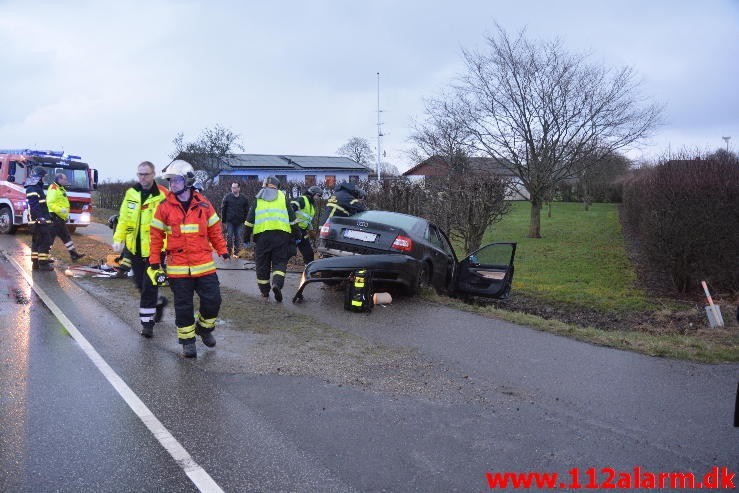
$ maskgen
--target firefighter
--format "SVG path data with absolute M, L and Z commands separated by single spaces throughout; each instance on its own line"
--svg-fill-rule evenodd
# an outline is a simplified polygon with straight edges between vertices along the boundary
M 32 270 L 53 271 L 54 269 L 50 253 L 54 237 L 50 214 L 47 205 L 46 196 L 43 187 L 43 178 L 47 173 L 42 167 L 36 167 L 25 184 L 26 194 L 32 229 L 31 252 Z
M 67 221 L 69 217 L 70 205 L 65 186 L 69 185 L 69 181 L 67 175 L 60 172 L 55 175 L 55 181 L 48 187 L 47 194 L 47 204 L 52 222 L 54 235 L 60 238 L 63 242 L 70 255 L 72 261 L 75 262 L 86 255 L 77 252 L 68 229 L 67 228 Z
M 165 297 L 159 296 L 158 287 L 154 285 L 146 274 L 150 255 L 150 226 L 156 207 L 164 200 L 167 190 L 155 183 L 155 165 L 148 161 L 143 161 L 137 168 L 138 183 L 126 191 L 120 208 L 113 238 L 113 250 L 123 257 L 123 251 L 133 273 L 132 279 L 140 294 L 139 316 L 142 327 L 140 332 L 143 337 L 149 338 L 153 336 L 154 323 L 161 321 L 164 308 L 168 302 Z M 161 255 L 161 245 L 155 254 Z M 158 258 L 156 264 L 162 263 Z
M 323 224 L 333 216 L 344 217 L 348 217 L 366 210 L 366 206 L 362 201 L 366 195 L 364 191 L 356 186 L 354 183 L 343 181 L 336 188 L 333 195 L 332 194 L 328 200 L 322 215 L 320 223 Z
M 163 274 L 157 253 L 166 242 L 166 273 L 173 296 L 178 339 L 183 348 L 183 355 L 187 358 L 197 358 L 196 334 L 207 347 L 215 347 L 216 341 L 213 334 L 222 299 L 215 265 L 211 253 L 213 249 L 225 260 L 230 259 L 222 233 L 220 219 L 211 203 L 193 187 L 195 180 L 194 170 L 190 164 L 182 160 L 175 160 L 163 169 L 162 177 L 169 180 L 170 189 L 165 199 L 157 208 L 151 224 L 151 250 L 149 276 L 153 279 Z M 200 298 L 199 311 L 194 314 L 194 293 Z
M 255 246 L 255 253 L 256 275 L 259 289 L 263 298 L 269 299 L 270 285 L 276 301 L 282 302 L 282 290 L 284 286 L 285 272 L 293 245 L 299 240 L 299 232 L 295 220 L 294 212 L 288 201 L 286 194 L 278 189 L 280 182 L 275 176 L 268 176 L 263 182 L 263 188 L 257 193 L 255 203 L 250 209 L 245 223 L 246 227 L 245 234 L 247 243 L 253 234 Z
M 314 259 L 314 252 L 311 243 L 309 232 L 311 228 L 315 214 L 315 208 L 316 200 L 321 197 L 323 192 L 321 188 L 315 185 L 308 188 L 307 192 L 290 203 L 295 211 L 296 219 L 300 232 L 300 240 L 296 245 L 301 254 L 306 265 Z

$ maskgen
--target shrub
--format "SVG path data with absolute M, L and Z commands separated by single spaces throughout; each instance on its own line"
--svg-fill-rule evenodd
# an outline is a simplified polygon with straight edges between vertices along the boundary
M 640 170 L 624 183 L 623 194 L 625 219 L 636 231 L 649 259 L 659 268 L 670 272 L 676 290 L 683 292 L 699 290 L 699 281 L 706 280 L 716 289 L 737 290 L 739 280 L 739 163 L 717 153 L 706 158 L 669 160 L 655 167 Z

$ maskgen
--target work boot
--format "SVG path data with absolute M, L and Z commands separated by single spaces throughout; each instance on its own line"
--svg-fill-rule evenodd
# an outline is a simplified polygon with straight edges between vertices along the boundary
M 39 263 L 38 268 L 38 270 L 45 271 L 53 271 L 54 269 L 53 263 L 49 263 L 51 262 L 47 263 Z
M 200 334 L 202 341 L 207 347 L 211 347 L 211 348 L 216 346 L 216 340 L 213 335 L 211 331 L 207 331 L 209 332 L 204 332 Z
M 197 358 L 197 353 L 196 346 L 194 338 L 182 342 L 183 350 L 183 356 L 186 358 Z
M 71 252 L 70 250 L 70 255 L 73 262 L 75 262 L 85 257 L 85 254 L 81 254 L 76 251 L 77 250 L 72 250 Z
M 197 322 L 195 331 L 197 335 L 201 337 L 203 343 L 208 347 L 215 347 L 216 341 L 212 333 L 212 329 L 206 329 Z
M 163 296 L 159 296 L 155 308 L 154 322 L 156 323 L 160 322 L 163 316 L 163 312 L 164 308 L 168 305 L 168 299 Z
M 278 302 L 282 302 L 283 297 L 282 296 L 281 289 L 277 286 L 273 286 L 272 289 L 275 299 Z
M 140 332 L 143 337 L 147 338 L 151 338 L 153 335 L 153 323 L 152 325 L 146 324 L 148 325 L 142 325 L 141 332 Z

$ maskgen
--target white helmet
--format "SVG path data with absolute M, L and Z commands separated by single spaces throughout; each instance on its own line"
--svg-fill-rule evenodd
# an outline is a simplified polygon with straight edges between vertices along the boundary
M 173 161 L 168 165 L 163 168 L 161 177 L 165 179 L 170 179 L 175 176 L 180 176 L 184 178 L 186 187 L 189 187 L 193 185 L 195 181 L 195 175 L 194 170 L 191 164 L 183 160 L 178 160 Z

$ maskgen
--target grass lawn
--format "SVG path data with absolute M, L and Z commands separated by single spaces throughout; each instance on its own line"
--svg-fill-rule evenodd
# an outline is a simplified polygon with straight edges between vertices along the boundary
M 499 223 L 495 224 L 485 235 L 483 244 L 495 241 L 513 241 L 518 243 L 515 261 L 515 273 L 513 288 L 516 292 L 547 300 L 574 304 L 604 310 L 636 310 L 654 307 L 654 300 L 650 300 L 645 292 L 635 285 L 636 279 L 633 266 L 625 251 L 616 204 L 593 204 L 587 212 L 581 203 L 553 203 L 552 208 L 552 217 L 547 217 L 547 208 L 542 209 L 541 228 L 542 239 L 528 238 L 530 207 L 529 202 L 514 202 L 511 212 Z

